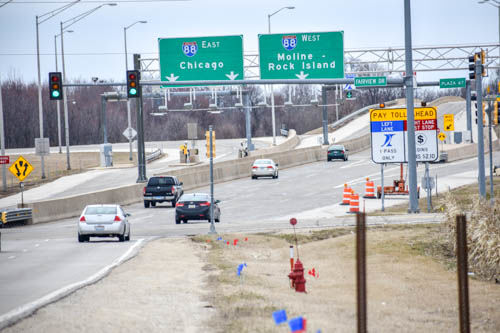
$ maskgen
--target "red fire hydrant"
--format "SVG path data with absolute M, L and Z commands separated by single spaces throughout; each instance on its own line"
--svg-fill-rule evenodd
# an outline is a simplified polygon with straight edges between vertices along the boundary
M 293 272 L 291 272 L 288 276 L 292 281 L 292 286 L 294 286 L 297 293 L 298 292 L 306 292 L 305 287 L 306 281 L 304 277 L 304 269 L 302 264 L 300 260 L 298 258 L 294 266 Z

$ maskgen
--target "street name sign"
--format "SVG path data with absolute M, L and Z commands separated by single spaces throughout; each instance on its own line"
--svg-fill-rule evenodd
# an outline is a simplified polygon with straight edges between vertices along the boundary
M 243 35 L 235 35 L 231 36 L 196 37 L 176 38 L 158 38 L 160 73 L 162 81 L 177 82 L 187 81 L 238 80 L 244 79 L 243 56 Z
M 387 80 L 385 76 L 382 76 L 378 77 L 357 77 L 354 79 L 354 83 L 356 87 L 368 87 L 383 86 L 387 86 Z
M 443 115 L 444 129 L 446 131 L 454 131 L 454 114 L 445 114 Z
M 440 88 L 461 88 L 466 86 L 466 79 L 464 78 L 451 78 L 449 79 L 440 79 L 439 84 L 440 82 Z
M 392 109 L 387 109 L 370 109 L 370 116 L 371 140 L 372 161 L 376 163 L 408 163 L 407 110 L 402 108 Z M 433 107 L 414 108 L 415 118 L 415 133 L 416 155 L 416 162 L 422 162 L 434 161 L 438 158 L 437 143 L 437 109 Z
M 259 40 L 259 51 L 260 73 L 261 79 L 323 79 L 344 78 L 344 52 L 343 31 L 337 32 L 322 32 L 300 33 L 274 34 L 261 34 L 258 36 Z
M 12 174 L 18 178 L 18 180 L 22 182 L 34 169 L 32 165 L 25 159 L 21 156 L 9 167 L 9 170 Z

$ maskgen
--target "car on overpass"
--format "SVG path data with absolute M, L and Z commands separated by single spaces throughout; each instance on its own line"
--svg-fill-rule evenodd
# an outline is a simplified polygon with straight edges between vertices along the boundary
M 146 188 L 144 186 L 143 193 L 144 207 L 149 208 L 150 206 L 155 207 L 157 203 L 167 202 L 171 202 L 172 207 L 175 207 L 177 200 L 181 197 L 184 192 L 182 187 L 183 183 L 178 180 L 176 176 L 157 176 L 149 178 Z
M 80 216 L 78 226 L 78 241 L 81 242 L 89 241 L 91 237 L 118 237 L 120 242 L 129 241 L 131 232 L 128 218 L 131 214 L 125 213 L 120 205 L 112 204 L 104 204 L 102 205 L 87 205 Z
M 180 224 L 181 222 L 186 223 L 190 220 L 207 220 L 211 223 L 211 213 L 210 209 L 211 203 L 211 198 L 210 194 L 204 193 L 191 193 L 189 194 L 184 194 L 179 200 L 176 205 L 175 214 L 175 220 L 176 224 Z M 218 200 L 214 200 L 214 205 L 213 209 L 214 219 L 215 222 L 220 222 L 221 213 L 218 204 L 221 202 Z
M 334 159 L 341 159 L 345 161 L 349 160 L 348 159 L 348 149 L 344 148 L 346 147 L 342 145 L 332 145 L 328 147 L 327 154 L 327 160 L 328 162 Z
M 275 179 L 279 177 L 278 164 L 279 163 L 275 163 L 272 159 L 256 159 L 253 164 L 251 170 L 251 177 L 252 179 L 256 179 L 260 177 L 271 177 Z

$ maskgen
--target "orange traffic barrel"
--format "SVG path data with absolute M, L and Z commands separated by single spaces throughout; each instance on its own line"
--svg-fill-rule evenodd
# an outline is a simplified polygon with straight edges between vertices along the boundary
M 376 198 L 375 193 L 375 188 L 373 180 L 372 182 L 367 176 L 366 181 L 365 193 L 364 198 L 374 199 Z
M 350 204 L 351 192 L 351 188 L 348 187 L 347 184 L 344 184 L 343 197 L 342 203 L 339 204 L 342 205 L 348 205 Z
M 359 195 L 354 193 L 351 194 L 350 202 L 349 213 L 355 213 L 359 212 Z

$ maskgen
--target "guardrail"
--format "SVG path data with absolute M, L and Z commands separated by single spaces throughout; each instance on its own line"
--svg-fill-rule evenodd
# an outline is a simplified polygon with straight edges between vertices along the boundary
M 146 155 L 146 161 L 147 163 L 157 159 L 161 157 L 162 153 L 162 151 L 159 147 L 157 150 L 148 155 Z
M 16 221 L 31 220 L 32 218 L 32 209 L 30 208 L 19 208 L 15 209 L 9 209 L 2 211 L 1 210 L 0 219 L 0 227 L 7 223 Z

